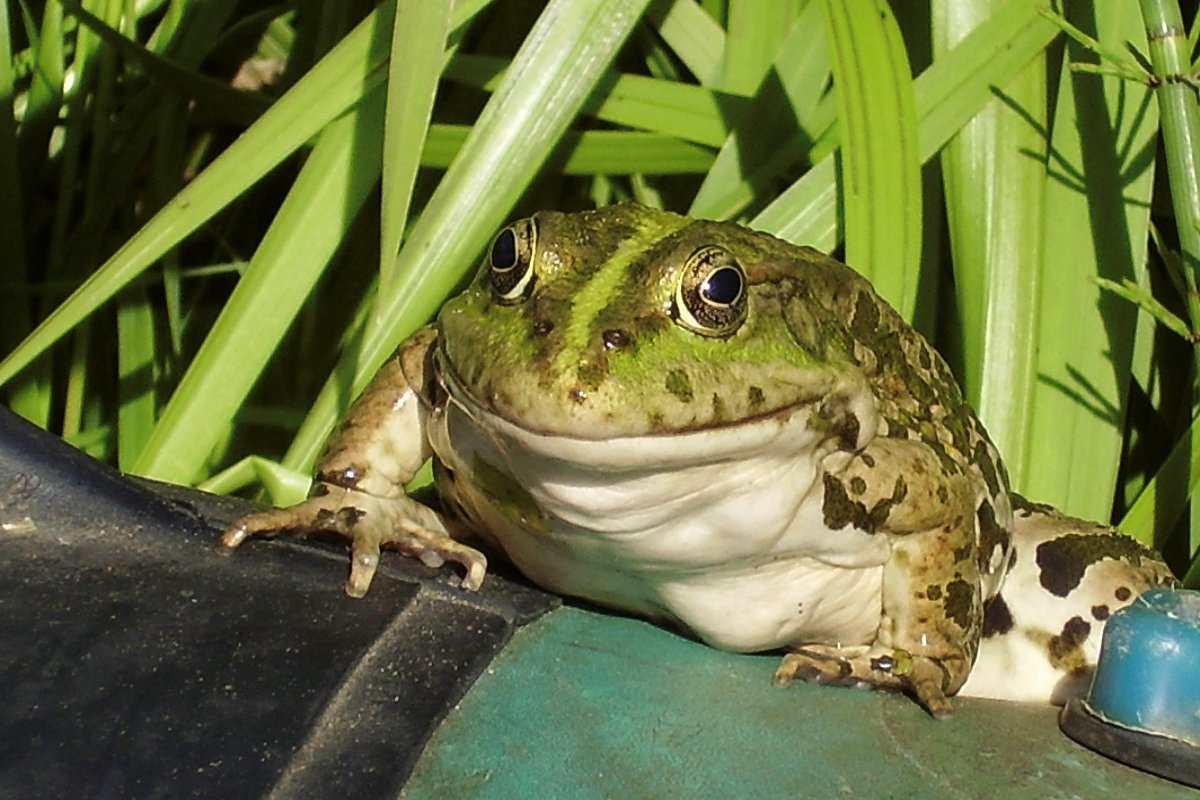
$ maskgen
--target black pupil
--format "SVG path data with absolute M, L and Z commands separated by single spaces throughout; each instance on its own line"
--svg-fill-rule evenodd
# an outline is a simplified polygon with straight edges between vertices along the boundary
M 513 268 L 516 264 L 517 258 L 515 234 L 510 230 L 506 230 L 497 237 L 491 249 L 490 260 L 493 268 L 499 270 L 507 270 Z
M 712 303 L 722 305 L 729 305 L 736 301 L 742 291 L 742 279 L 740 273 L 732 267 L 721 267 L 710 274 L 701 287 L 701 293 L 704 299 Z

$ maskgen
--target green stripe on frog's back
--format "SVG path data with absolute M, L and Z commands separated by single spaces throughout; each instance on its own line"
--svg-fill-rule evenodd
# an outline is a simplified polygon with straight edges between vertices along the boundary
M 605 310 L 615 307 L 623 311 L 629 308 L 629 298 L 624 294 L 636 283 L 628 280 L 632 270 L 644 263 L 648 252 L 666 237 L 690 223 L 686 217 L 666 213 L 648 214 L 629 214 L 630 225 L 623 229 L 624 236 L 606 244 L 610 251 L 592 263 L 593 268 L 582 283 L 574 282 L 570 314 L 567 324 L 550 337 L 557 349 L 552 355 L 551 366 L 554 374 L 566 375 L 596 367 L 586 356 L 595 352 L 605 329 Z M 581 382 L 594 385 L 599 376 L 579 375 Z M 618 209 L 608 209 L 610 215 Z M 610 222 L 610 230 L 617 227 Z

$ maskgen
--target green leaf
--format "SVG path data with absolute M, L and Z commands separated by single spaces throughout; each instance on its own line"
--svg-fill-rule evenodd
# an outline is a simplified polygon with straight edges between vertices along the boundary
M 976 113 L 993 97 L 993 86 L 1002 85 L 1040 53 L 1059 31 L 1036 11 L 1036 0 L 1010 0 L 950 51 L 937 60 L 916 79 L 914 87 L 919 139 L 919 157 L 922 162 L 932 157 Z M 751 225 L 789 240 L 829 251 L 840 241 L 841 222 L 838 216 L 838 196 L 837 173 L 832 160 L 827 158 L 790 186 L 753 219 Z
M 1193 419 L 1185 434 L 1175 445 L 1154 476 L 1146 485 L 1118 525 L 1123 530 L 1149 546 L 1162 547 L 1164 535 L 1172 530 L 1187 508 L 1189 501 L 1200 487 L 1200 419 Z M 1195 550 L 1194 541 L 1188 550 Z
M 1041 282 L 1047 117 L 1046 59 L 1042 53 L 996 90 L 996 96 L 945 146 L 940 158 L 962 341 L 963 389 L 1009 466 L 1012 483 L 1022 485 L 1030 405 L 1035 387 L 1039 287 Z M 993 13 L 991 0 L 941 0 L 934 4 L 935 51 L 947 50 Z
M 412 191 L 420 164 L 420 155 L 428 130 L 438 85 L 445 59 L 446 38 L 449 31 L 452 3 L 448 0 L 399 0 L 393 29 L 387 88 L 387 110 L 384 121 L 380 251 L 381 285 L 387 286 L 407 220 Z
M 845 3 L 840 0 L 824 0 L 824 10 L 842 133 L 841 180 L 845 222 L 846 260 L 874 283 L 876 290 L 909 320 L 915 307 L 921 240 L 921 188 L 916 120 L 911 75 L 900 32 L 889 6 L 882 0 Z
M 1112 77 L 1074 73 L 1064 64 L 1053 122 L 1045 212 L 1036 384 L 1030 414 L 1025 479 L 1017 488 L 1031 497 L 1088 519 L 1109 519 L 1121 448 L 1136 315 L 1134 307 L 1098 287 L 1095 276 L 1115 281 L 1133 277 L 1145 258 L 1157 117 L 1149 88 Z M 1135 7 L 1119 3 L 1094 6 L 1096 30 L 1086 32 L 1108 41 L 1127 41 L 1144 48 L 1146 39 Z M 1073 44 L 1066 49 L 1072 60 L 1095 57 Z
M 235 142 L 136 233 L 0 363 L 0 385 L 8 381 L 136 277 L 292 153 L 339 114 L 361 99 L 368 89 L 381 83 L 391 29 L 391 18 L 378 10 L 365 20 Z
M 673 0 L 673 2 L 656 4 L 648 15 L 658 27 L 660 34 L 676 55 L 697 78 L 702 86 L 714 88 L 721 75 L 727 33 L 693 0 Z
M 379 86 L 360 105 L 324 129 L 245 272 L 165 408 L 133 472 L 169 482 L 188 483 L 196 478 L 213 448 L 223 435 L 277 346 L 321 276 L 374 183 L 380 168 L 384 94 Z
M 821 23 L 821 2 L 808 2 L 777 52 L 772 68 L 761 82 L 749 108 L 735 116 L 737 124 L 722 146 L 715 163 L 691 202 L 688 214 L 703 218 L 728 219 L 749 205 L 779 171 L 808 154 L 814 143 L 835 123 L 836 109 L 832 102 L 820 103 L 828 86 L 830 73 L 829 55 L 825 38 L 812 35 Z

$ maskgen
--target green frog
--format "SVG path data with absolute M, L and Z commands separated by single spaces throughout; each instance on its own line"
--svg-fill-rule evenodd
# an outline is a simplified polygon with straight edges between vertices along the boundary
M 820 253 L 728 222 L 700 221 L 631 204 L 578 213 L 538 213 L 499 232 L 475 280 L 384 366 L 325 448 L 310 498 L 294 507 L 250 514 L 234 523 L 221 540 L 227 552 L 254 535 L 332 530 L 350 541 L 349 595 L 365 594 L 385 546 L 435 565 L 460 564 L 464 590 L 478 589 L 486 573 L 485 551 L 504 555 L 530 580 L 552 591 L 675 626 L 713 646 L 734 651 L 785 651 L 774 681 L 803 680 L 905 691 L 936 718 L 950 715 L 952 694 L 1061 701 L 1086 685 L 1106 616 L 1147 588 L 1174 580 L 1164 563 L 1130 537 L 1026 502 L 1012 492 L 1000 457 L 939 354 L 850 268 Z M 443 509 L 437 512 L 406 495 L 404 486 L 431 456 Z

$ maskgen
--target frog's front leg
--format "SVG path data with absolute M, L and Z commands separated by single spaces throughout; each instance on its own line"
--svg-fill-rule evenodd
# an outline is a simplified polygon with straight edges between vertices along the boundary
M 390 547 L 436 568 L 447 560 L 461 564 L 466 570 L 461 586 L 473 590 L 480 587 L 486 571 L 486 559 L 481 553 L 452 539 L 440 514 L 408 497 L 403 488 L 431 453 L 426 432 L 432 412 L 417 394 L 428 386 L 431 376 L 428 356 L 434 341 L 434 331 L 424 330 L 405 343 L 398 355 L 384 366 L 352 407 L 346 421 L 330 440 L 320 461 L 311 497 L 295 506 L 247 514 L 234 522 L 222 535 L 221 550 L 228 553 L 253 535 L 272 536 L 285 531 L 301 533 L 332 532 L 351 540 L 352 560 L 345 591 L 356 598 L 365 594 L 377 569 L 381 547 Z
M 882 439 L 856 454 L 844 470 L 824 476 L 823 508 L 826 526 L 835 532 L 848 526 L 890 539 L 891 554 L 883 569 L 880 623 L 874 643 L 848 648 L 827 642 L 799 643 L 776 670 L 776 684 L 786 685 L 792 678 L 847 685 L 865 685 L 910 693 L 933 716 L 941 719 L 953 713 L 948 697 L 965 683 L 976 653 L 982 625 L 982 608 L 975 526 L 976 482 L 961 474 L 952 474 L 926 444 L 909 440 Z

